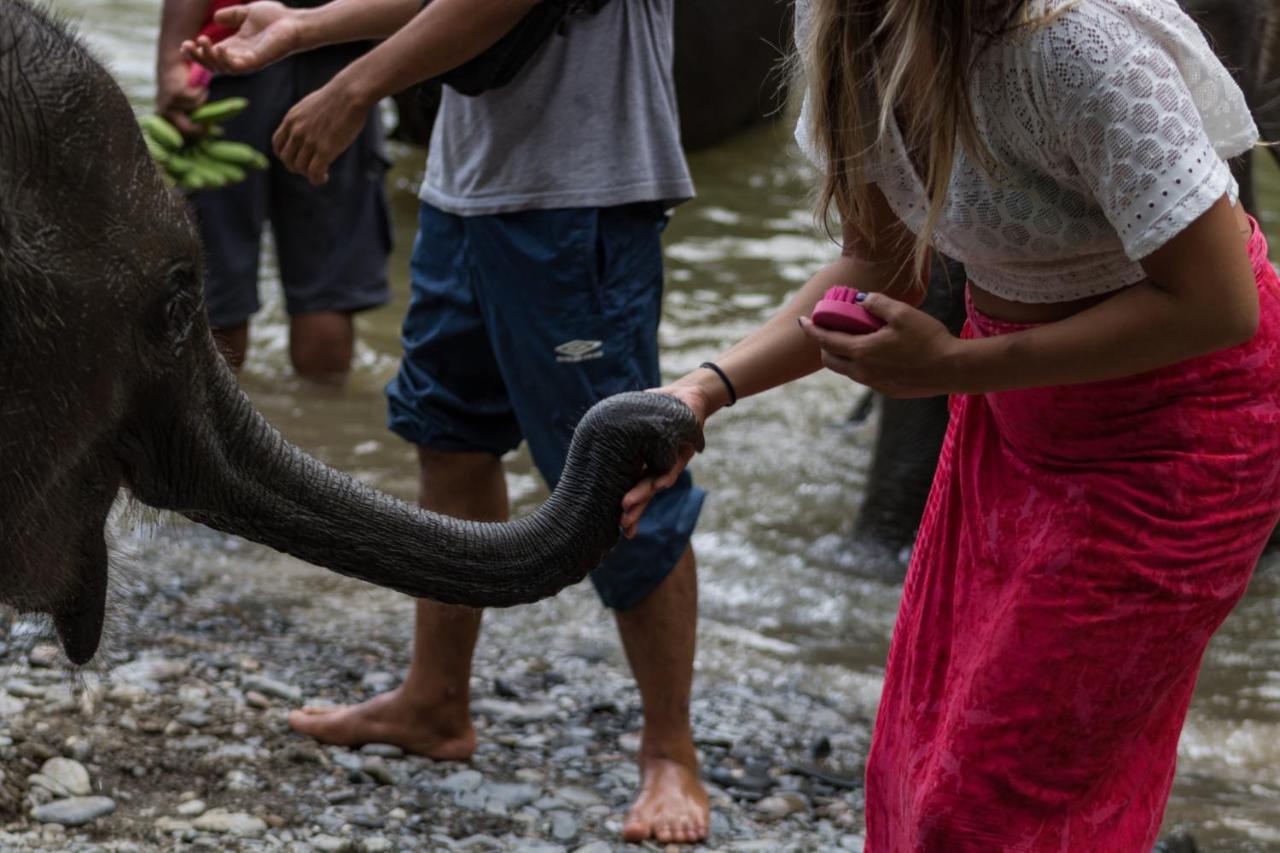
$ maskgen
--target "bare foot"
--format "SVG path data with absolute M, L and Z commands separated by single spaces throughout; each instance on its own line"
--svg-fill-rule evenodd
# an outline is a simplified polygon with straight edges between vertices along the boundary
M 661 843 L 695 843 L 707 839 L 709 823 L 709 801 L 705 790 L 698 778 L 696 763 L 691 765 L 666 758 L 641 758 L 642 789 L 628 815 L 623 830 L 623 840 L 633 843 L 654 839 Z
M 459 715 L 456 710 L 417 703 L 404 693 L 401 687 L 356 705 L 333 708 L 306 707 L 290 712 L 287 723 L 296 731 L 326 743 L 355 747 L 368 743 L 385 743 L 397 745 L 409 752 L 440 760 L 463 761 L 469 759 L 476 747 L 476 736 L 465 710 Z

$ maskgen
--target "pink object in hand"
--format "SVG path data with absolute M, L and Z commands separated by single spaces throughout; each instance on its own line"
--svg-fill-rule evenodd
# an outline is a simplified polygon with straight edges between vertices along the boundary
M 192 62 L 189 66 L 187 85 L 196 88 L 208 88 L 209 84 L 213 77 L 212 73 L 202 65 Z
M 855 301 L 859 291 L 852 288 L 838 286 L 829 289 L 813 310 L 811 319 L 814 324 L 826 329 L 853 334 L 864 334 L 873 332 L 884 326 L 884 321 L 871 314 Z

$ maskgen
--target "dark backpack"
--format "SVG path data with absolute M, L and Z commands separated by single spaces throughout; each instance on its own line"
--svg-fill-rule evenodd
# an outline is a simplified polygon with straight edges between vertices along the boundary
M 435 79 L 468 97 L 507 85 L 518 74 L 549 38 L 558 32 L 563 34 L 571 16 L 596 13 L 611 0 L 543 0 L 516 24 L 514 28 L 487 50 L 460 66 Z

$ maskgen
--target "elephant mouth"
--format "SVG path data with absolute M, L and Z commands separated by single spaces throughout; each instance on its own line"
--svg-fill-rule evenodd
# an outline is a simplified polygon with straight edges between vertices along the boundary
M 92 659 L 100 644 L 105 617 L 108 576 L 108 551 L 103 530 L 90 530 L 82 541 L 76 575 L 77 581 L 58 609 L 53 612 L 53 621 L 64 652 L 73 664 L 80 666 Z
M 108 581 L 108 561 L 106 540 L 102 530 L 90 530 L 85 533 L 80 546 L 64 556 L 51 554 L 43 550 L 23 560 L 11 554 L 3 562 L 7 576 L 0 592 L 0 604 L 6 604 L 19 613 L 42 613 L 51 616 L 60 644 L 71 663 L 80 666 L 90 662 L 99 647 L 104 627 Z

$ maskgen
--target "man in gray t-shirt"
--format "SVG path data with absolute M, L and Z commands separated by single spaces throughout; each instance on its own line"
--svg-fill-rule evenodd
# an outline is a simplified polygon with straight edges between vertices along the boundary
M 419 448 L 421 505 L 455 516 L 501 521 L 509 514 L 501 457 L 526 440 L 538 471 L 555 486 L 577 417 L 605 395 L 660 385 L 657 338 L 663 280 L 660 238 L 668 209 L 693 195 L 680 144 L 671 64 L 674 0 L 613 0 L 593 15 L 573 15 L 507 86 L 469 98 L 446 88 L 432 141 L 411 268 L 412 297 L 403 332 L 404 359 L 388 390 L 390 428 Z M 330 161 L 354 139 L 369 105 L 412 83 L 438 75 L 476 55 L 518 22 L 538 0 L 434 0 L 419 12 L 419 0 L 338 0 L 321 9 L 293 13 L 274 3 L 256 3 L 222 13 L 238 34 L 216 46 L 191 44 L 191 56 L 225 71 L 249 70 L 291 52 L 350 38 L 391 36 L 288 114 L 273 142 L 289 168 L 323 182 Z M 641 693 L 645 722 L 640 757 L 642 790 L 625 823 L 625 839 L 691 843 L 705 838 L 710 821 L 688 722 L 696 614 L 696 570 L 689 542 L 704 497 L 686 473 L 652 502 L 634 537 L 620 545 L 590 576 L 603 602 L 613 609 Z M 391 742 L 438 759 L 465 759 L 476 747 L 469 712 L 470 661 L 480 626 L 481 612 L 419 601 L 413 660 L 402 687 L 362 704 L 340 709 L 304 709 L 289 716 L 294 729 L 330 743 Z

